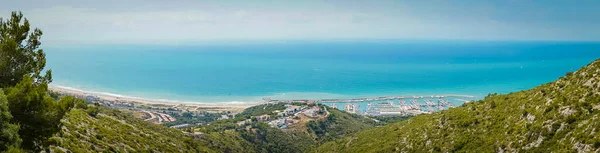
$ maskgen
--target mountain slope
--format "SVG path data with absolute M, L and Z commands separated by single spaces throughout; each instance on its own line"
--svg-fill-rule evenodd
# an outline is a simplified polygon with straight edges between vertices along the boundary
M 352 136 L 322 145 L 318 148 L 318 152 L 521 152 L 525 151 L 530 152 L 600 152 L 600 142 L 600 59 L 577 71 L 559 79 L 554 82 L 542 85 L 529 90 L 503 95 L 491 95 L 480 101 L 469 103 L 459 107 L 438 113 L 418 116 L 402 122 L 360 132 Z
M 307 123 L 306 122 L 307 131 L 314 135 L 319 142 L 325 142 L 337 139 L 368 129 L 375 127 L 377 123 L 373 120 L 356 114 L 352 114 L 328 107 L 329 112 L 329 116 L 325 119 L 317 120 L 313 120 Z
M 320 106 L 326 108 L 328 112 L 326 117 L 312 119 L 306 123 L 302 122 L 296 123 L 285 129 L 279 129 L 271 127 L 265 123 L 254 122 L 248 125 L 240 126 L 234 123 L 256 115 L 268 114 L 274 111 L 282 111 L 286 108 L 284 103 L 277 104 L 261 105 L 248 108 L 243 112 L 238 114 L 236 118 L 216 121 L 201 127 L 198 130 L 206 134 L 197 140 L 204 146 L 225 152 L 309 152 L 316 149 L 317 145 L 327 141 L 337 139 L 364 130 L 372 128 L 377 124 L 374 120 L 358 115 L 345 112 L 324 106 Z M 305 104 L 293 104 L 300 106 L 309 106 Z
M 150 152 L 154 151 L 169 152 L 214 152 L 214 151 L 200 145 L 189 137 L 185 135 L 182 131 L 154 124 L 135 118 L 131 114 L 112 109 L 101 108 L 99 113 L 93 117 L 89 115 L 82 109 L 75 109 L 68 113 L 66 117 L 62 120 L 63 124 L 62 130 L 50 139 L 53 144 L 48 149 L 54 152 L 144 152 Z
M 264 123 L 254 123 L 247 126 L 238 126 L 235 122 L 241 120 L 237 118 L 217 121 L 198 129 L 203 133 L 194 139 L 179 130 L 149 123 L 135 117 L 129 111 L 91 106 L 78 106 L 69 112 L 62 121 L 63 125 L 60 132 L 51 137 L 49 141 L 51 145 L 47 148 L 51 152 L 174 152 L 308 152 L 315 149 L 319 143 L 343 137 L 373 127 L 376 123 L 371 119 L 329 108 L 330 114 L 327 118 L 311 121 L 305 130 L 295 129 L 283 130 L 271 127 Z M 266 107 L 262 105 L 250 108 L 239 116 L 243 119 L 250 116 L 263 114 L 275 110 L 284 109 L 284 103 Z

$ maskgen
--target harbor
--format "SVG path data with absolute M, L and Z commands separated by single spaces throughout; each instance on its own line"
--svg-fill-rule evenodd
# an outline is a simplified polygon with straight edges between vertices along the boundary
M 430 95 L 428 96 L 390 96 L 367 98 L 339 99 L 302 100 L 276 100 L 268 98 L 263 98 L 263 102 L 268 103 L 317 103 L 326 105 L 330 107 L 339 109 L 347 112 L 361 115 L 378 116 L 407 116 L 430 113 L 442 111 L 459 106 L 470 101 L 475 100 L 476 96 L 462 95 Z

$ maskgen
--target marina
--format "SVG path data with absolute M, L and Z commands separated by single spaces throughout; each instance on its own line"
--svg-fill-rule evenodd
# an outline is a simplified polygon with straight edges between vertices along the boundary
M 264 103 L 319 103 L 351 113 L 362 115 L 377 116 L 387 116 L 398 115 L 403 116 L 414 115 L 437 112 L 459 106 L 469 101 L 475 100 L 476 97 L 467 95 L 431 95 L 429 96 L 391 96 L 368 98 L 340 99 L 303 100 L 275 100 L 268 98 L 263 98 Z

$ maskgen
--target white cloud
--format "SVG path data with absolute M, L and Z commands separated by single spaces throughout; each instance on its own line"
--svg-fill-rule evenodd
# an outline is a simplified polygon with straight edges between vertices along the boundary
M 102 12 L 96 9 L 65 7 L 50 7 L 52 8 L 37 9 L 30 11 L 27 15 L 36 25 L 45 30 L 50 37 L 57 36 L 53 39 L 68 41 L 81 40 L 82 37 L 86 37 L 88 41 L 117 41 L 157 39 L 171 41 L 179 39 L 190 40 L 227 39 L 291 39 L 353 37 L 375 36 L 379 33 L 366 33 L 373 24 L 383 27 L 395 24 L 391 19 L 372 14 L 345 12 L 284 12 L 239 10 L 235 11 L 222 10 L 210 12 L 189 10 L 173 11 Z M 352 34 L 360 34 L 355 36 Z
M 514 20 L 521 15 L 525 16 L 529 14 L 520 12 L 515 13 L 488 5 L 466 8 L 451 6 L 449 2 L 436 5 L 394 4 L 361 3 L 357 2 L 337 3 L 312 2 L 307 4 L 287 3 L 269 5 L 245 4 L 214 4 L 202 1 L 195 3 L 159 3 L 150 1 L 146 3 L 134 1 L 130 4 L 116 5 L 95 4 L 85 5 L 51 4 L 23 9 L 25 16 L 29 18 L 34 26 L 41 28 L 45 33 L 45 42 L 74 43 L 150 43 L 195 42 L 221 40 L 326 39 L 486 39 L 546 39 L 550 40 L 561 39 L 587 39 L 600 31 L 589 31 L 598 22 L 590 23 L 584 27 L 568 28 L 573 26 L 558 26 L 535 20 Z M 540 11 L 532 13 L 539 17 Z

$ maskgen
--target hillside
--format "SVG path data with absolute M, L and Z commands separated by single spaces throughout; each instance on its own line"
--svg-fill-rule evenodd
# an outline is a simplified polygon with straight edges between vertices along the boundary
M 337 139 L 368 129 L 373 128 L 377 123 L 373 120 L 362 116 L 341 111 L 333 108 L 329 108 L 329 115 L 326 119 L 318 120 L 314 120 L 307 123 L 306 127 L 309 132 L 320 142 L 325 142 Z
M 272 113 L 286 109 L 285 104 L 280 102 L 280 104 L 258 105 L 247 109 L 232 119 L 222 120 L 214 122 L 196 129 L 206 134 L 198 139 L 201 144 L 210 148 L 226 152 L 309 152 L 315 149 L 318 145 L 328 141 L 337 139 L 357 132 L 375 127 L 377 123 L 373 120 L 359 115 L 351 114 L 334 109 L 321 105 L 316 107 L 327 108 L 326 117 L 311 119 L 307 123 L 300 121 L 292 125 L 288 128 L 280 129 L 270 126 L 264 122 L 258 122 L 254 121 L 250 124 L 241 126 L 235 123 L 255 116 L 265 114 L 271 114 L 274 121 L 277 115 Z M 292 104 L 301 107 L 305 106 L 310 107 L 315 107 L 315 105 L 297 104 Z M 300 118 L 306 119 L 307 117 L 299 113 Z
M 113 109 L 102 107 L 79 105 L 66 114 L 65 118 L 61 120 L 62 124 L 62 129 L 49 140 L 50 145 L 47 150 L 53 152 L 87 152 L 91 151 L 102 152 L 139 152 L 149 151 L 172 152 L 312 152 L 318 145 L 330 140 L 334 140 L 357 132 L 375 127 L 377 123 L 371 119 L 329 108 L 330 110 L 326 118 L 312 120 L 305 124 L 304 129 L 293 128 L 289 129 L 280 129 L 272 127 L 263 122 L 255 122 L 242 126 L 235 123 L 250 117 L 285 109 L 284 104 L 276 104 L 274 105 L 261 105 L 252 107 L 239 114 L 235 118 L 217 121 L 198 128 L 194 131 L 203 133 L 193 137 L 186 135 L 183 131 L 147 122 L 137 118 L 129 111 Z
M 600 152 L 600 121 L 599 117 L 600 111 L 600 59 L 573 73 L 569 73 L 554 82 L 548 83 L 529 90 L 503 95 L 490 95 L 482 100 L 466 104 L 460 107 L 438 113 L 418 116 L 402 122 L 360 132 L 352 136 L 322 145 L 318 148 L 318 152 Z
M 113 109 L 101 108 L 95 117 L 90 116 L 84 109 L 75 109 L 68 113 L 66 117 L 62 120 L 63 123 L 62 130 L 50 139 L 52 145 L 48 149 L 54 152 L 88 152 L 92 151 L 101 152 L 146 152 L 150 151 L 173 152 L 214 152 L 214 151 L 199 145 L 189 137 L 185 135 L 182 131 L 154 124 L 135 118 L 129 113 L 119 111 Z

